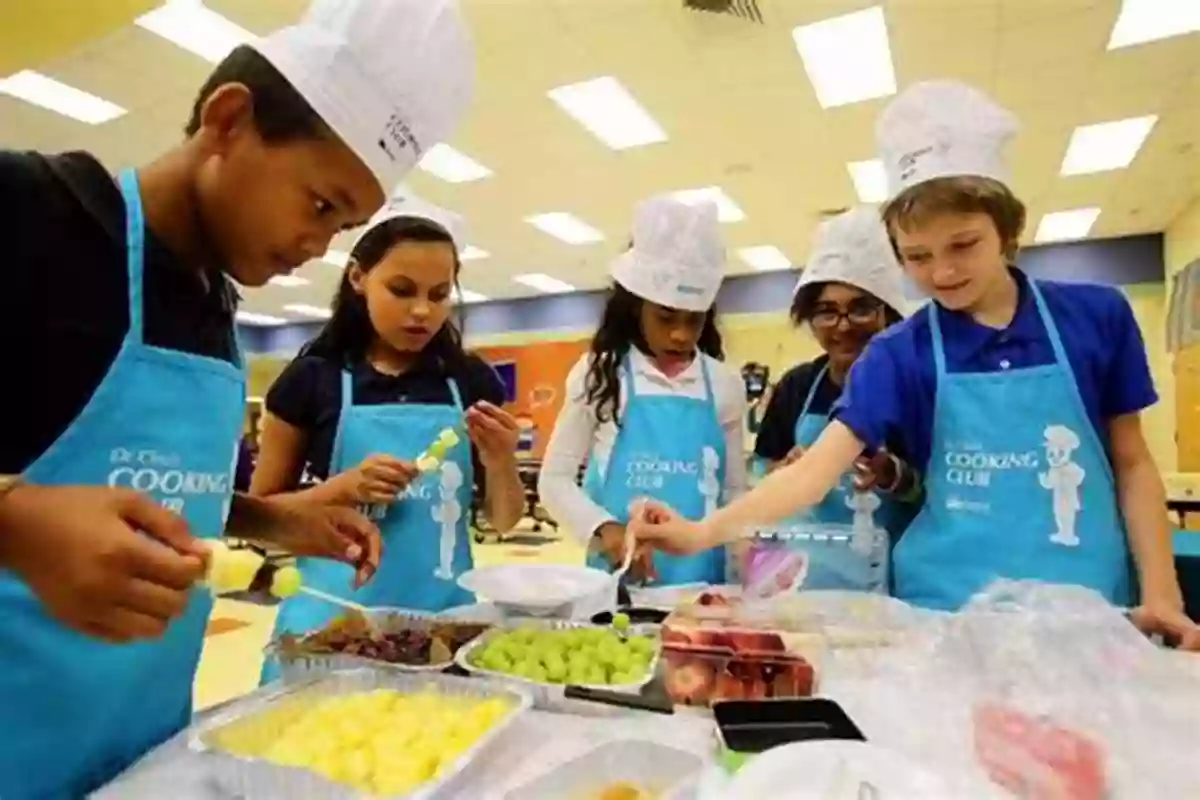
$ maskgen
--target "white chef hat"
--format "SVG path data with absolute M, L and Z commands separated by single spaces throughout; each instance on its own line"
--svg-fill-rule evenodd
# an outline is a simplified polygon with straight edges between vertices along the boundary
M 1006 181 L 1008 176 L 1003 156 L 1004 147 L 1019 128 L 1015 117 L 980 91 L 968 85 L 947 79 L 916 83 L 902 92 L 881 112 L 876 125 L 877 143 L 888 181 L 889 198 L 894 198 L 910 187 L 938 178 L 957 176 L 977 176 Z
M 386 204 L 372 216 L 355 241 L 354 248 L 374 228 L 392 219 L 399 217 L 410 217 L 431 221 L 446 230 L 456 247 L 461 248 L 464 244 L 464 222 L 460 215 L 419 198 L 405 187 L 401 186 L 395 189 Z
M 610 271 L 615 281 L 637 296 L 666 307 L 694 311 L 707 311 L 714 303 L 724 275 L 725 249 L 721 239 L 717 205 L 711 201 L 686 204 L 669 195 L 660 195 L 641 201 L 634 210 L 632 247 L 613 261 Z
M 264 37 L 253 46 L 277 68 L 328 125 L 368 167 L 386 191 L 396 184 L 433 145 L 446 138 L 462 117 L 469 103 L 474 79 L 474 52 L 455 0 L 313 0 L 300 22 Z
M 837 282 L 851 285 L 871 294 L 902 315 L 907 314 L 908 304 L 904 294 L 901 268 L 896 258 L 884 224 L 877 209 L 871 206 L 858 206 L 822 222 L 816 231 L 814 243 L 795 290 L 814 283 Z

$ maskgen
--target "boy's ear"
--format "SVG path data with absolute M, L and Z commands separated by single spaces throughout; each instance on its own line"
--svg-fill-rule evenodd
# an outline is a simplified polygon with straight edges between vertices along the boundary
M 215 152 L 224 152 L 230 143 L 240 136 L 257 133 L 254 123 L 254 111 L 253 94 L 248 87 L 240 83 L 226 83 L 216 88 L 201 105 L 199 116 L 199 129 L 196 135 L 205 147 Z

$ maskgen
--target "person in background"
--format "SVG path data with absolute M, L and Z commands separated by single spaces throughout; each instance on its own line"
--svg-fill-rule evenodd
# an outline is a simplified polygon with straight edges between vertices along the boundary
M 509 531 L 519 520 L 525 502 L 516 464 L 517 422 L 501 408 L 505 391 L 495 371 L 478 357 L 466 353 L 450 314 L 459 285 L 458 219 L 443 210 L 401 193 L 373 219 L 355 244 L 325 327 L 283 372 L 267 394 L 261 447 L 251 492 L 264 497 L 288 493 L 324 503 L 371 508 L 384 538 L 384 555 L 372 582 L 349 594 L 350 576 L 344 564 L 301 558 L 299 565 L 305 585 L 366 605 L 437 611 L 474 601 L 455 578 L 472 567 L 468 521 L 474 490 L 483 494 L 485 515 L 498 531 Z M 282 602 L 275 632 L 301 633 L 321 625 L 340 611 L 333 605 L 301 593 Z M 436 468 L 421 474 L 414 461 L 446 428 L 461 438 Z M 305 467 L 320 483 L 296 492 Z M 269 660 L 263 671 L 264 682 L 277 675 L 277 664 Z
M 795 366 L 782 376 L 766 409 L 755 445 L 755 454 L 766 461 L 768 473 L 799 459 L 826 427 L 850 369 L 874 336 L 901 319 L 906 306 L 900 269 L 877 209 L 862 205 L 823 222 L 817 230 L 814 245 L 794 292 L 790 315 L 797 326 L 807 325 L 824 354 L 815 360 Z M 805 587 L 823 589 L 886 590 L 888 540 L 875 541 L 877 529 L 886 532 L 894 542 L 919 508 L 920 480 L 915 470 L 896 454 L 902 444 L 893 437 L 880 452 L 860 457 L 855 465 L 819 503 L 793 518 L 794 523 L 804 521 L 851 526 L 856 520 L 856 492 L 876 493 L 880 507 L 870 520 L 879 526 L 855 534 L 855 541 L 822 538 L 805 546 L 810 555 Z
M 234 338 L 235 282 L 257 287 L 323 253 L 337 230 L 360 224 L 383 203 L 388 188 L 452 127 L 465 108 L 472 68 L 465 28 L 453 5 L 432 0 L 395 0 L 388 4 L 352 1 L 315 4 L 299 24 L 235 50 L 216 67 L 198 94 L 183 141 L 150 163 L 114 179 L 92 155 L 0 152 L 0 232 L 9 248 L 0 303 L 0 328 L 7 341 L 22 341 L 6 365 L 27 379 L 27 390 L 4 392 L 0 404 L 0 472 L 21 477 L 6 480 L 0 507 L 0 793 L 5 799 L 84 797 L 189 723 L 193 681 L 212 600 L 201 580 L 207 550 L 197 540 L 227 533 L 303 554 L 341 559 L 357 581 L 368 578 L 378 559 L 378 531 L 352 509 L 263 501 L 232 493 L 232 474 L 244 412 L 244 373 Z M 393 143 L 392 129 L 411 137 Z
M 820 501 L 864 450 L 899 438 L 912 461 L 925 467 L 925 504 L 893 552 L 895 594 L 916 605 L 955 610 L 996 577 L 1039 580 L 1090 587 L 1118 606 L 1132 605 L 1131 619 L 1145 632 L 1164 634 L 1185 649 L 1200 649 L 1200 629 L 1185 616 L 1171 552 L 1163 484 L 1142 433 L 1140 412 L 1157 401 L 1137 323 L 1125 298 L 1113 287 L 1032 280 L 1014 265 L 1026 209 L 1007 186 L 1001 150 L 1017 128 L 1012 116 L 975 89 L 949 80 L 916 84 L 899 95 L 883 113 L 877 131 L 892 194 L 882 214 L 905 271 L 934 301 L 905 322 L 878 335 L 852 368 L 829 426 L 799 460 L 769 476 L 752 492 L 698 524 L 660 506 L 649 506 L 635 528 L 642 539 L 676 551 L 695 551 L 737 538 L 743 529 L 781 518 Z
M 632 246 L 611 265 L 614 283 L 589 350 L 567 375 L 564 404 L 546 448 L 539 480 L 539 495 L 553 517 L 589 543 L 589 564 L 609 568 L 624 562 L 630 503 L 642 497 L 653 497 L 674 504 L 684 513 L 698 519 L 745 488 L 743 419 L 747 408 L 741 374 L 725 365 L 713 304 L 722 281 L 725 259 L 715 204 L 689 206 L 663 195 L 643 201 L 635 210 Z M 654 579 L 663 584 L 723 583 L 726 570 L 723 547 L 683 557 L 672 557 L 641 550 L 632 571 L 636 577 Z M 582 488 L 577 477 L 586 458 L 587 470 Z

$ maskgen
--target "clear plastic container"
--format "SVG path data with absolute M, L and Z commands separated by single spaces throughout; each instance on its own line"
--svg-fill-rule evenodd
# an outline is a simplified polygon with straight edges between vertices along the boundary
M 860 528 L 846 524 L 804 522 L 756 531 L 746 547 L 745 563 L 741 578 L 744 596 L 766 599 L 803 590 L 840 590 L 886 593 L 888 589 L 888 562 L 890 545 L 887 532 L 878 527 Z
M 713 592 L 702 594 L 696 602 L 678 609 L 662 624 L 664 677 L 667 692 L 677 704 L 707 706 L 718 700 L 808 697 L 815 691 L 817 667 L 828 648 L 823 632 L 811 616 L 771 604 L 755 603 Z
M 504 800 L 604 800 L 608 797 L 634 797 L 631 792 L 618 794 L 619 789 L 639 790 L 643 794 L 636 800 L 668 800 L 682 795 L 683 790 L 699 779 L 704 761 L 693 753 L 647 740 L 618 740 L 608 742 L 566 763 L 551 769 L 538 778 L 506 794 Z

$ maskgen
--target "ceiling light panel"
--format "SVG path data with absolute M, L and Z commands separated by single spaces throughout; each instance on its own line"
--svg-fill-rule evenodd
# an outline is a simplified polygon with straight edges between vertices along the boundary
M 329 308 L 315 306 L 307 304 L 289 304 L 284 306 L 284 310 L 296 314 L 317 319 L 327 319 L 333 315 Z
M 575 287 L 565 282 L 542 273 L 533 273 L 514 276 L 514 281 L 545 294 L 560 294 L 576 291 Z
M 882 5 L 798 27 L 793 30 L 793 39 L 819 103 L 825 109 L 892 95 L 896 92 L 896 79 L 890 51 L 886 21 Z
M 549 91 L 548 96 L 564 111 L 610 148 L 620 150 L 667 141 L 667 134 L 623 85 L 613 77 L 606 76 L 583 82 L 558 87 Z
M 1200 31 L 1200 3 L 1195 0 L 1123 0 L 1120 11 L 1114 24 L 1107 47 L 1110 50 L 1183 35 Z
M 1157 116 L 1146 116 L 1077 127 L 1073 132 L 1060 169 L 1060 174 L 1065 176 L 1095 173 L 1125 168 L 1130 165 L 1157 122 Z
M 783 271 L 791 269 L 793 265 L 788 257 L 778 247 L 767 245 L 742 248 L 737 251 L 741 260 L 758 271 L 764 272 Z
M 424 171 L 449 183 L 467 183 L 487 178 L 493 174 L 491 170 L 464 154 L 447 145 L 438 143 L 431 148 L 424 154 L 418 165 Z
M 568 244 L 578 245 L 603 241 L 603 233 L 568 212 L 550 212 L 537 214 L 527 217 L 525 221 L 547 234 Z
M 199 0 L 168 0 L 164 4 L 136 19 L 136 25 L 212 63 L 219 63 L 236 47 L 253 41 L 257 37 L 220 14 L 207 7 Z
M 1101 209 L 1097 207 L 1091 207 L 1048 213 L 1042 217 L 1035 235 L 1035 241 L 1039 243 L 1070 241 L 1086 238 L 1101 213 Z
M 847 168 L 854 186 L 856 194 L 861 202 L 871 204 L 884 203 L 888 196 L 886 173 L 882 161 L 878 159 L 868 160 L 848 163 Z
M 124 108 L 101 98 L 58 81 L 35 71 L 25 70 L 0 80 L 0 93 L 10 96 L 84 123 L 98 125 L 122 116 L 127 112 Z

